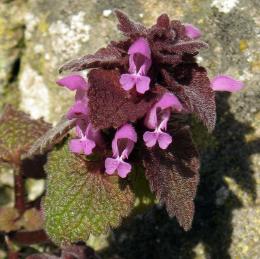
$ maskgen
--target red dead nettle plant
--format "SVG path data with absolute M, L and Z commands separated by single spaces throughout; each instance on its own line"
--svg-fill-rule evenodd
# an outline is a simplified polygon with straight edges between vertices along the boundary
M 76 126 L 77 138 L 69 141 L 69 148 L 71 152 L 88 156 L 97 150 L 101 150 L 105 153 L 112 151 L 99 166 L 104 167 L 103 174 L 116 175 L 122 178 L 126 178 L 133 168 L 132 164 L 142 161 L 146 176 L 152 190 L 160 201 L 166 204 L 166 208 L 170 216 L 176 216 L 181 226 L 186 230 L 190 229 L 194 212 L 194 206 L 193 201 L 199 179 L 199 161 L 197 152 L 192 140 L 189 127 L 181 125 L 174 118 L 174 114 L 195 114 L 211 132 L 214 128 L 216 119 L 215 102 L 215 91 L 225 91 L 234 92 L 239 90 L 243 87 L 242 83 L 228 76 L 220 75 L 210 80 L 207 75 L 206 69 L 198 65 L 195 58 L 200 49 L 209 47 L 206 43 L 200 40 L 201 34 L 199 29 L 190 24 L 184 24 L 175 20 L 170 20 L 167 14 L 162 14 L 157 20 L 156 24 L 149 28 L 132 21 L 121 11 L 115 11 L 116 15 L 119 21 L 118 28 L 127 39 L 119 42 L 112 42 L 105 48 L 98 50 L 95 54 L 86 56 L 69 62 L 61 67 L 60 72 L 67 71 L 75 72 L 89 69 L 87 77 L 75 74 L 67 76 L 57 81 L 58 84 L 76 92 L 75 102 L 67 114 L 67 119 L 76 119 Z M 112 144 L 105 141 L 105 136 L 108 132 L 113 137 Z
M 33 159 L 37 155 L 49 152 L 45 170 L 47 174 L 47 190 L 42 206 L 42 213 L 46 232 L 55 243 L 64 245 L 81 240 L 85 242 L 90 234 L 97 235 L 107 230 L 109 226 L 115 227 L 119 225 L 123 217 L 130 215 L 138 205 L 142 205 L 142 196 L 146 197 L 150 203 L 154 201 L 150 191 L 155 194 L 157 201 L 165 205 L 169 215 L 176 218 L 180 225 L 187 231 L 191 228 L 194 211 L 194 200 L 199 179 L 199 156 L 192 139 L 189 126 L 185 124 L 189 114 L 195 115 L 210 131 L 214 129 L 216 118 L 215 91 L 237 92 L 242 88 L 243 84 L 229 76 L 219 75 L 212 79 L 208 78 L 206 69 L 196 63 L 196 56 L 202 48 L 208 48 L 207 44 L 199 39 L 202 35 L 199 29 L 190 24 L 183 24 L 179 21 L 171 20 L 166 13 L 158 17 L 156 24 L 149 28 L 132 21 L 122 12 L 117 10 L 115 13 L 119 21 L 118 28 L 125 37 L 124 41 L 111 41 L 107 47 L 99 49 L 95 54 L 90 54 L 67 63 L 60 68 L 60 72 L 70 72 L 59 80 L 57 84 L 75 92 L 75 101 L 63 119 L 33 144 L 22 159 Z M 83 76 L 82 70 L 87 70 L 87 76 Z M 147 192 L 140 196 L 140 191 Z
M 76 72 L 89 69 L 86 78 L 79 74 L 68 75 L 57 81 L 58 84 L 76 92 L 75 102 L 66 115 L 68 119 L 75 119 L 76 125 L 76 138 L 69 141 L 69 148 L 72 153 L 88 156 L 97 152 L 104 152 L 104 162 L 100 163 L 101 173 L 126 178 L 131 172 L 135 163 L 142 164 L 151 189 L 160 201 L 166 204 L 166 208 L 170 216 L 176 216 L 179 223 L 186 231 L 191 227 L 194 210 L 194 199 L 199 178 L 199 158 L 191 137 L 189 126 L 183 125 L 174 120 L 174 114 L 195 114 L 211 132 L 214 128 L 216 119 L 215 91 L 225 91 L 234 92 L 239 90 L 243 87 L 242 83 L 228 76 L 219 75 L 211 80 L 208 78 L 206 69 L 198 65 L 195 58 L 200 49 L 209 47 L 206 43 L 200 40 L 201 34 L 199 29 L 190 24 L 184 24 L 175 20 L 170 20 L 167 14 L 162 14 L 157 20 L 156 24 L 149 28 L 132 21 L 121 11 L 115 11 L 116 15 L 119 21 L 118 28 L 127 39 L 117 42 L 112 42 L 105 48 L 99 49 L 95 54 L 86 56 L 69 62 L 61 67 L 60 72 L 67 71 Z

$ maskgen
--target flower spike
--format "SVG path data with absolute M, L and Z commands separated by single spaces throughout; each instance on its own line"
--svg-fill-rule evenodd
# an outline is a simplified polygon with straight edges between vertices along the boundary
M 137 141 L 137 135 L 133 127 L 129 124 L 126 124 L 119 129 L 118 129 L 112 142 L 112 144 L 113 158 L 106 158 L 105 163 L 106 173 L 110 175 L 114 174 L 116 170 L 121 178 L 124 178 L 129 174 L 131 170 L 131 166 L 129 163 L 125 162 L 124 163 L 124 159 L 127 159 L 134 147 L 134 145 Z

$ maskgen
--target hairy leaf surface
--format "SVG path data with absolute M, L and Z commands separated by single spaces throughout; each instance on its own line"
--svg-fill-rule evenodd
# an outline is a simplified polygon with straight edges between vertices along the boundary
M 145 35 L 147 33 L 147 29 L 142 24 L 135 22 L 128 18 L 128 16 L 123 12 L 119 10 L 115 10 L 115 13 L 119 22 L 118 26 L 117 26 L 120 31 L 126 36 L 131 37 L 136 37 Z
M 156 95 L 149 93 L 140 99 L 134 98 L 126 91 L 122 88 L 119 82 L 120 75 L 118 71 L 112 70 L 95 69 L 90 71 L 88 75 L 88 79 L 90 84 L 90 88 L 88 92 L 90 115 L 90 119 L 93 125 L 97 128 L 102 129 L 112 127 L 116 128 L 124 124 L 129 121 L 134 123 L 137 119 L 142 118 L 155 101 Z
M 210 88 L 210 81 L 207 75 L 205 68 L 201 67 L 196 64 L 181 64 L 176 67 L 172 73 L 170 73 L 163 69 L 162 72 L 167 88 L 177 95 L 184 107 L 188 112 L 193 113 L 201 120 L 210 132 L 214 129 L 216 120 L 216 112 L 215 95 L 214 91 Z
M 45 152 L 49 150 L 56 144 L 63 140 L 64 137 L 66 136 L 70 129 L 71 129 L 75 126 L 76 120 L 77 119 L 68 120 L 65 116 L 60 119 L 57 125 L 51 128 L 33 144 L 29 150 L 23 157 L 24 158 L 31 158 L 36 155 L 44 154 Z
M 46 169 L 48 173 L 47 192 L 44 203 L 45 229 L 53 241 L 58 244 L 66 244 L 78 241 L 86 241 L 90 234 L 98 235 L 107 231 L 110 226 L 115 227 L 119 225 L 122 218 L 129 214 L 133 205 L 133 195 L 129 187 L 122 184 L 118 176 L 109 176 L 105 175 L 100 172 L 100 165 L 104 162 L 94 162 L 86 161 L 85 156 L 77 156 L 69 151 L 67 142 L 49 154 Z
M 20 155 L 28 151 L 32 144 L 42 135 L 50 128 L 50 124 L 46 123 L 42 119 L 36 120 L 31 119 L 28 115 L 20 111 L 15 110 L 11 105 L 7 105 L 4 110 L 1 116 L 0 121 L 0 160 L 8 162 L 17 163 L 20 159 Z
M 199 160 L 197 151 L 193 144 L 189 129 L 188 127 L 184 127 L 171 135 L 173 135 L 173 142 L 167 150 L 163 151 L 157 147 L 146 151 L 144 162 L 144 165 L 146 169 L 146 176 L 150 184 L 152 191 L 154 191 L 158 199 L 165 204 L 168 212 L 171 217 L 176 216 L 177 219 L 180 225 L 186 230 L 191 228 L 194 212 L 194 200 L 199 179 Z
M 89 54 L 77 59 L 72 60 L 62 66 L 59 70 L 60 73 L 64 71 L 80 71 L 85 69 L 92 68 L 101 67 L 112 68 L 116 66 L 120 66 L 124 64 L 125 63 L 124 56 L 123 54 L 127 55 L 127 50 L 126 48 L 126 53 L 124 53 L 123 49 L 115 43 L 110 43 L 107 47 L 99 49 L 97 52 L 93 54 Z

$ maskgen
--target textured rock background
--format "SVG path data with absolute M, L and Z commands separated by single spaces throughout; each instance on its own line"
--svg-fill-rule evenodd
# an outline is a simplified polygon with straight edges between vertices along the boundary
M 89 53 L 106 44 L 110 39 L 119 37 L 115 27 L 116 21 L 111 11 L 116 7 L 125 11 L 133 18 L 151 26 L 159 14 L 166 12 L 173 18 L 198 25 L 204 33 L 204 39 L 211 47 L 199 56 L 199 62 L 209 69 L 210 75 L 221 73 L 229 74 L 245 82 L 246 87 L 242 92 L 231 95 L 223 94 L 218 97 L 218 121 L 214 136 L 210 136 L 194 121 L 194 134 L 201 147 L 202 157 L 201 183 L 196 203 L 197 209 L 193 229 L 185 234 L 177 225 L 174 219 L 170 221 L 162 208 L 157 208 L 114 231 L 108 238 L 107 246 L 92 238 L 90 242 L 97 247 L 104 246 L 100 253 L 106 258 L 260 258 L 260 126 L 260 0 L 148 0 L 144 1 L 138 0 L 80 0 L 76 1 L 68 0 L 1 0 L 0 7 L 0 106 L 9 101 L 35 118 L 42 117 L 51 122 L 55 122 L 66 110 L 72 99 L 72 95 L 67 91 L 56 86 L 55 81 L 58 76 L 57 70 L 59 66 L 69 59 Z M 0 176 L 0 204 L 4 203 L 8 194 L 8 186 L 12 185 L 8 169 L 2 169 Z

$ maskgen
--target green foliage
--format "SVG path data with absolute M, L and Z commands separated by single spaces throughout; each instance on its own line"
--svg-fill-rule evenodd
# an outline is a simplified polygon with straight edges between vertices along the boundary
M 145 176 L 145 172 L 143 167 L 134 165 L 136 166 L 133 166 L 133 171 L 129 174 L 129 179 L 131 183 L 131 188 L 135 195 L 135 207 L 133 213 L 133 214 L 137 214 L 142 213 L 147 209 L 151 207 L 156 204 L 156 199 L 155 194 L 151 192 L 150 187 L 148 181 Z
M 67 141 L 65 144 L 61 145 L 49 154 L 46 170 L 48 174 L 47 192 L 44 203 L 45 230 L 54 242 L 58 244 L 67 244 L 81 240 L 86 241 L 90 234 L 97 235 L 107 231 L 109 226 L 116 227 L 120 224 L 122 217 L 128 216 L 133 206 L 134 196 L 129 187 L 121 182 L 118 176 L 108 176 L 101 173 L 100 166 L 104 163 L 95 161 L 87 161 L 84 156 L 78 156 L 72 153 L 68 149 Z

